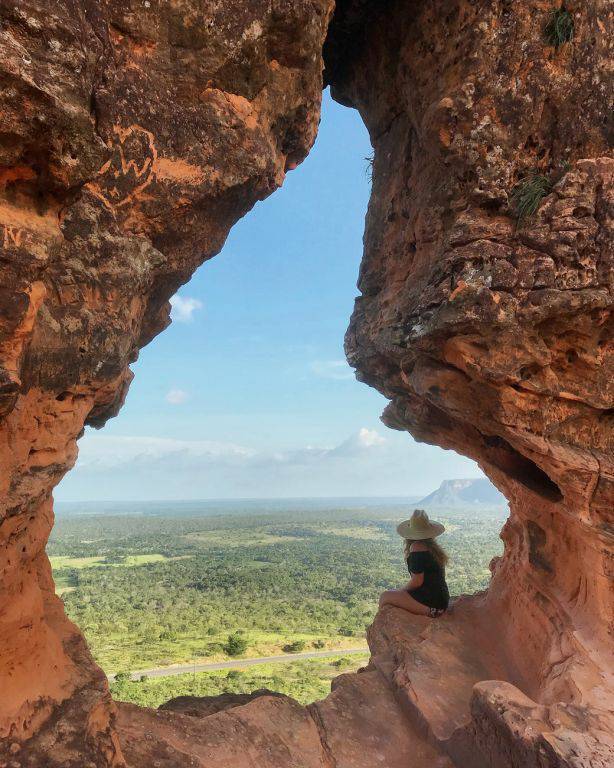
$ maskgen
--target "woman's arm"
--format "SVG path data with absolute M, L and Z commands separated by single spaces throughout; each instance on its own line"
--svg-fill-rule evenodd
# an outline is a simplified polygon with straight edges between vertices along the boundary
M 414 572 L 412 571 L 412 567 L 417 569 L 423 566 L 421 560 L 422 556 L 414 553 L 421 553 L 426 551 L 426 547 L 420 542 L 412 542 L 410 549 L 410 553 L 407 564 L 411 577 L 405 588 L 409 591 L 414 590 L 422 586 L 424 581 L 424 571 Z
M 411 591 L 423 585 L 424 579 L 424 573 L 418 573 L 416 574 L 412 574 L 411 578 L 408 582 L 406 586 L 406 590 Z

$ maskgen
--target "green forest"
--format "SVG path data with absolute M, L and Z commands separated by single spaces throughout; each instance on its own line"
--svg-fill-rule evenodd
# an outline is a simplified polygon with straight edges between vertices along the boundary
M 112 683 L 111 688 L 114 698 L 149 707 L 157 707 L 174 697 L 183 695 L 210 696 L 225 693 L 245 693 L 265 688 L 290 695 L 304 705 L 325 697 L 330 691 L 332 679 L 342 673 L 352 671 L 368 663 L 369 653 L 323 659 L 297 660 L 282 664 L 276 663 L 259 665 L 252 668 L 224 670 L 159 678 L 149 678 L 133 681 L 122 678 Z
M 231 658 L 248 658 L 306 651 L 365 647 L 365 629 L 373 619 L 380 591 L 406 583 L 408 577 L 402 554 L 402 542 L 394 530 L 401 512 L 369 507 L 357 510 L 327 510 L 215 515 L 81 515 L 58 518 L 48 548 L 57 588 L 69 615 L 84 631 L 93 654 L 107 674 L 120 674 L 113 690 L 118 697 L 149 705 L 187 692 L 185 676 L 130 682 L 127 674 L 182 662 L 216 662 Z M 440 540 L 451 558 L 447 574 L 451 595 L 481 590 L 489 583 L 489 561 L 503 549 L 498 535 L 505 518 L 504 510 L 439 510 L 437 516 L 448 529 Z M 319 696 L 335 673 L 334 659 L 276 664 L 276 671 L 265 664 L 251 670 L 191 675 L 189 684 L 203 694 L 268 687 L 290 693 L 305 701 Z M 358 667 L 365 659 L 347 657 L 346 665 Z

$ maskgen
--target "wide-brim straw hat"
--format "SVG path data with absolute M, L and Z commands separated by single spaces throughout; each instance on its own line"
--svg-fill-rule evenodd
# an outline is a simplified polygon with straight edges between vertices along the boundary
M 444 533 L 445 527 L 440 523 L 430 520 L 426 512 L 423 510 L 416 509 L 411 518 L 400 523 L 397 527 L 397 531 L 399 535 L 406 539 L 419 540 L 434 538 Z

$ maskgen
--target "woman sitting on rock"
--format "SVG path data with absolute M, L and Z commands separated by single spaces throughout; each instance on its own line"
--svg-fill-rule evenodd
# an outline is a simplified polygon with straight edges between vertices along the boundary
M 443 549 L 436 543 L 435 538 L 443 533 L 445 529 L 442 524 L 430 521 L 425 510 L 415 510 L 410 520 L 403 521 L 397 527 L 397 531 L 405 540 L 405 557 L 411 577 L 405 588 L 385 591 L 381 596 L 379 602 L 380 608 L 386 605 L 394 605 L 411 613 L 435 618 L 441 615 L 449 606 L 449 593 L 445 578 L 445 568 L 448 558 Z

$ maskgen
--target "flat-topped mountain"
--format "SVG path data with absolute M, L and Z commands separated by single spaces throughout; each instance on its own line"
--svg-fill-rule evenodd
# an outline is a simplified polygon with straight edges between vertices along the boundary
M 475 479 L 454 479 L 444 480 L 438 488 L 430 494 L 419 501 L 418 505 L 427 506 L 450 507 L 474 505 L 500 506 L 506 504 L 506 499 L 488 479 L 483 478 Z

